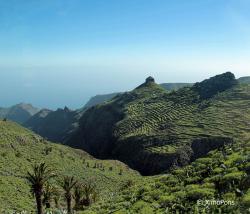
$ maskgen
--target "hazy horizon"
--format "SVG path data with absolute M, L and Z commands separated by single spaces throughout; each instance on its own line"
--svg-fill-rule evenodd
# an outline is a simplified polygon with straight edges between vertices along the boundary
M 64 0 L 22 1 L 14 0 L 0 1 L 0 77 L 2 81 L 1 85 L 0 106 L 6 107 L 21 102 L 30 103 L 38 107 L 55 108 L 67 106 L 74 109 L 82 107 L 89 98 L 96 95 L 130 90 L 143 82 L 146 77 L 150 75 L 154 77 L 158 83 L 173 82 L 196 82 L 227 71 L 233 72 L 237 78 L 250 75 L 250 17 L 249 13 L 250 2 L 246 0 L 207 0 L 201 1 L 193 0 L 185 2 L 179 0 L 175 1 L 157 0 L 120 1 L 110 0 L 103 1 L 93 0 L 76 0 L 68 1 Z

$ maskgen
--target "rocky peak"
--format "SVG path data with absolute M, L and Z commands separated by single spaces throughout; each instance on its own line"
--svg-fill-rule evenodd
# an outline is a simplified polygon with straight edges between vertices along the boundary
M 64 110 L 65 112 L 69 112 L 71 110 L 66 106 L 65 105 Z
M 150 76 L 146 78 L 145 82 L 146 84 L 149 83 L 155 83 L 155 81 L 153 77 L 151 76 Z
M 197 91 L 200 96 L 201 99 L 208 99 L 219 93 L 231 88 L 237 84 L 238 82 L 235 78 L 234 74 L 230 72 L 225 72 L 227 73 L 220 74 L 205 80 L 199 83 L 195 83 L 193 87 L 192 88 L 196 91 Z

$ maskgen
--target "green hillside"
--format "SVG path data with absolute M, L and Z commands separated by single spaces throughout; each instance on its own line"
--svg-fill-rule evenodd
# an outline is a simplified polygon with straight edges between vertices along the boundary
M 8 122 L 0 121 L 0 145 L 1 149 L 0 154 L 0 211 L 2 214 L 4 210 L 15 210 L 20 211 L 25 210 L 29 213 L 35 210 L 35 201 L 30 192 L 30 188 L 25 177 L 35 163 L 45 162 L 58 176 L 54 182 L 64 176 L 74 176 L 79 180 L 86 180 L 91 179 L 96 182 L 98 196 L 98 200 L 102 200 L 111 194 L 115 194 L 123 184 L 129 179 L 133 179 L 135 182 L 140 179 L 138 173 L 130 169 L 125 165 L 118 161 L 106 160 L 101 161 L 92 157 L 84 151 L 76 150 L 65 146 L 52 143 L 47 141 L 30 131 L 12 122 Z M 62 207 L 66 206 L 61 198 L 60 202 Z
M 116 214 L 148 214 L 163 213 L 167 210 L 170 213 L 212 213 L 213 210 L 216 213 L 246 213 L 250 205 L 250 193 L 249 189 L 250 185 L 250 170 L 249 165 L 250 145 L 250 141 L 237 141 L 232 144 L 224 146 L 221 149 L 212 151 L 203 158 L 198 159 L 188 166 L 174 170 L 171 174 L 167 174 L 150 177 L 141 177 L 135 172 L 129 169 L 123 164 L 117 161 L 104 161 L 96 160 L 83 151 L 73 149 L 60 145 L 51 143 L 14 123 L 1 121 L 0 124 L 0 142 L 1 146 L 0 165 L 0 206 L 1 210 L 13 210 L 34 212 L 35 208 L 34 198 L 31 195 L 28 184 L 25 178 L 26 173 L 34 163 L 39 163 L 44 161 L 54 169 L 59 178 L 64 175 L 73 175 L 79 180 L 95 179 L 98 189 L 98 201 L 85 210 L 78 213 L 99 214 L 113 213 Z M 197 200 L 203 200 L 202 203 L 206 200 L 214 200 L 225 200 L 234 204 L 229 206 L 221 205 L 197 205 Z M 104 172 L 102 168 L 94 167 L 98 164 L 102 163 L 104 167 Z M 61 198 L 61 207 L 65 206 L 64 202 Z
M 85 112 L 80 120 L 80 126 L 73 136 L 67 143 L 72 146 L 84 149 L 97 157 L 106 158 L 116 158 L 126 163 L 146 175 L 158 174 L 176 167 L 188 164 L 191 160 L 204 155 L 211 150 L 217 148 L 234 140 L 249 140 L 250 136 L 249 122 L 250 120 L 250 86 L 238 84 L 233 75 L 228 72 L 209 79 L 190 87 L 185 87 L 176 91 L 168 92 L 160 86 L 153 82 L 143 84 L 132 91 L 118 96 L 106 104 L 99 105 L 91 108 Z M 196 149 L 201 141 L 205 143 L 201 145 L 202 151 Z M 209 143 L 214 141 L 219 142 L 214 145 Z

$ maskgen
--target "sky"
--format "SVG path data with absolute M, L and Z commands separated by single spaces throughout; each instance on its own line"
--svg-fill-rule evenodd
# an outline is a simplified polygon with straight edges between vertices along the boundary
M 158 83 L 171 82 L 197 82 L 214 75 L 228 71 L 232 72 L 238 77 L 250 75 L 250 0 L 127 0 L 0 0 L 0 105 L 5 107 L 22 102 L 31 103 L 38 107 L 55 108 L 67 106 L 74 109 L 82 107 L 87 100 L 94 95 L 131 90 L 144 81 L 146 77 L 150 75 L 154 77 Z

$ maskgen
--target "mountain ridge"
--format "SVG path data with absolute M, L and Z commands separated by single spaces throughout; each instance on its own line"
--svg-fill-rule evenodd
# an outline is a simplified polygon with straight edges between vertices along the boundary
M 245 136 L 248 129 L 246 121 L 250 114 L 249 111 L 244 112 L 245 119 L 240 113 L 250 103 L 250 98 L 248 94 L 250 89 L 249 85 L 244 85 L 238 84 L 233 74 L 228 72 L 195 84 L 191 87 L 185 87 L 175 91 L 169 92 L 156 83 L 143 84 L 132 91 L 117 96 L 110 101 L 93 107 L 87 110 L 81 117 L 79 127 L 66 144 L 78 148 L 84 149 L 93 155 L 100 158 L 116 158 L 126 163 L 131 167 L 139 171 L 143 174 L 157 174 L 170 169 L 176 166 L 182 166 L 188 164 L 192 158 L 192 149 L 190 145 L 194 140 L 206 138 L 203 140 L 216 139 L 223 137 L 233 138 L 243 132 Z M 239 111 L 238 117 L 241 119 L 234 123 L 241 127 L 245 127 L 243 131 L 231 124 L 237 118 L 231 118 L 231 115 L 236 114 L 232 111 Z M 227 108 L 231 101 L 231 109 Z
M 41 109 L 32 106 L 31 104 L 20 103 L 13 106 L 5 108 L 0 108 L 0 118 L 5 118 L 11 120 L 15 122 L 22 123 L 26 122 L 29 118 L 37 113 Z

